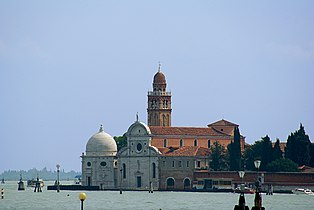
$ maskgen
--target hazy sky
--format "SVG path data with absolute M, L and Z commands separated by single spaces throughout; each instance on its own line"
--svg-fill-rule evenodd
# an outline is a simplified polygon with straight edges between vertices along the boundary
M 58 162 L 64 170 L 81 170 L 80 154 L 84 152 L 87 141 L 99 129 L 99 125 L 103 123 L 105 131 L 113 136 L 122 135 L 135 120 L 137 111 L 141 121 L 147 123 L 147 91 L 152 89 L 152 79 L 157 70 L 159 60 L 168 83 L 168 89 L 172 91 L 172 126 L 204 126 L 223 118 L 240 125 L 240 130 L 249 144 L 268 134 L 273 141 L 277 138 L 285 142 L 288 135 L 299 128 L 301 122 L 310 138 L 314 139 L 314 1 L 250 1 L 182 1 L 117 1 L 82 1 L 0 0 L 0 173 L 9 169 L 47 168 L 54 170 Z

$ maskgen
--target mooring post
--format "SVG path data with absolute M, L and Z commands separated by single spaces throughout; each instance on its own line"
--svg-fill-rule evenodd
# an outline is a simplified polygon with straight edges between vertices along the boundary
M 244 171 L 240 171 L 238 172 L 241 180 L 240 191 L 240 195 L 238 205 L 235 205 L 234 210 L 249 210 L 249 207 L 245 205 L 244 189 L 243 178 L 245 174 L 245 172 Z
M 255 159 L 254 164 L 257 170 L 257 179 L 255 185 L 256 185 L 256 189 L 254 203 L 254 207 L 253 205 L 252 210 L 265 210 L 264 206 L 263 208 L 262 205 L 262 198 L 260 193 L 261 189 L 261 184 L 259 178 L 259 169 L 261 162 L 260 160 L 256 160 Z
M 4 199 L 4 189 L 2 187 L 1 192 L 1 199 Z

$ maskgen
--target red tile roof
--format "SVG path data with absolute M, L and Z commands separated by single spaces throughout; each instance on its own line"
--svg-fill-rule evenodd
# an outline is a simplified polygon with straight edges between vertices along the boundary
M 186 146 L 182 147 L 173 147 L 161 148 L 157 148 L 162 152 L 162 156 L 184 156 L 189 157 L 202 156 L 206 156 L 210 155 L 210 149 L 201 147 L 199 146 Z
M 222 119 L 223 120 L 220 120 L 210 124 L 208 124 L 208 127 L 213 126 L 239 126 L 237 124 L 230 122 L 226 120 Z
M 170 135 L 177 136 L 175 135 L 182 136 L 216 136 L 229 135 L 215 129 L 207 127 L 171 127 L 153 126 L 149 126 L 150 130 L 153 135 L 164 135 L 162 136 Z

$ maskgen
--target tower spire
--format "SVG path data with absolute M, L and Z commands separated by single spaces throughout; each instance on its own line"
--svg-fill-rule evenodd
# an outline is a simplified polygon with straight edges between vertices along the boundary
M 171 126 L 171 111 L 172 113 L 171 104 L 171 92 L 167 92 L 166 89 L 167 84 L 166 81 L 165 75 L 161 72 L 161 63 L 159 62 L 158 68 L 158 72 L 154 75 L 153 82 L 153 90 L 148 92 L 148 105 L 147 109 L 148 115 L 148 126 Z
M 158 71 L 159 73 L 161 70 L 161 64 L 159 60 Z

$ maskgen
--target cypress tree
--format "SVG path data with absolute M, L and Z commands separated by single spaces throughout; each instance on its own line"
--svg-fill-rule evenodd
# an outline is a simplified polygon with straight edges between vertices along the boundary
M 262 144 L 262 150 L 261 159 L 262 163 L 261 164 L 261 170 L 265 170 L 266 169 L 266 165 L 273 161 L 274 160 L 273 156 L 273 152 L 272 143 L 268 135 L 265 135 L 267 136 L 263 137 L 261 142 Z
M 308 164 L 312 167 L 314 167 L 314 143 L 311 143 L 310 146 L 310 157 L 311 155 L 310 164 Z
M 286 157 L 297 163 L 299 166 L 304 165 L 309 165 L 311 157 L 310 156 L 310 152 L 311 140 L 310 142 L 309 137 L 305 132 L 304 128 L 302 124 L 301 123 L 300 126 L 299 130 L 295 131 L 295 132 L 288 136 L 286 148 L 285 152 Z
M 280 142 L 278 138 L 277 139 L 275 145 L 274 143 L 273 152 L 273 160 L 276 160 L 282 158 L 282 155 L 283 153 L 280 147 Z
M 211 148 L 211 161 L 210 165 L 213 170 L 215 171 L 226 170 L 226 166 L 225 155 L 224 147 L 221 145 L 216 141 L 215 141 L 213 146 Z
M 234 132 L 234 141 L 229 144 L 228 147 L 229 157 L 230 171 L 239 171 L 241 168 L 241 150 L 240 137 L 240 133 L 238 127 L 235 127 Z

